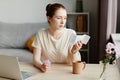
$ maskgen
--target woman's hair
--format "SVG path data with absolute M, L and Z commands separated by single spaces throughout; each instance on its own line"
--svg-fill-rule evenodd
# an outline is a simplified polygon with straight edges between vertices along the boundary
M 46 16 L 48 16 L 52 18 L 57 10 L 60 8 L 62 8 L 66 10 L 66 9 L 63 5 L 58 3 L 53 3 L 55 4 L 48 4 L 46 7 Z

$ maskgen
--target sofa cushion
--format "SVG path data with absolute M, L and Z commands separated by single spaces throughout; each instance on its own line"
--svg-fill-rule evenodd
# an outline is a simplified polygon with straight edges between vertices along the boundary
M 42 24 L 40 23 L 6 23 L 0 22 L 0 48 L 25 48 L 25 42 L 33 35 L 41 28 L 44 28 L 40 26 Z
M 18 57 L 18 60 L 21 62 L 32 62 L 33 54 L 29 51 L 26 49 L 0 49 L 0 55 L 14 56 Z
M 28 49 L 32 52 L 33 52 L 34 46 L 33 48 L 32 44 L 35 38 L 35 36 L 33 36 L 25 43 L 27 44 L 25 44 Z

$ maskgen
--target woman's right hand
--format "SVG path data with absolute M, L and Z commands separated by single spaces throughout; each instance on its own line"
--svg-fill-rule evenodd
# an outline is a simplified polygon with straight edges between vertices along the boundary
M 42 72 L 46 72 L 47 71 L 49 67 L 48 68 L 47 64 L 43 63 L 40 67 L 40 68 Z
M 76 41 L 78 42 L 74 44 L 71 51 L 73 54 L 80 50 L 82 47 L 83 43 L 80 41 Z

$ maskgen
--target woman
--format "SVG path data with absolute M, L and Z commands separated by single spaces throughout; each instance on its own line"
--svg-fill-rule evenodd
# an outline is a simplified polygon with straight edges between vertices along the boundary
M 71 30 L 72 29 L 67 29 L 64 27 L 66 23 L 67 16 L 67 12 L 65 8 L 62 4 L 56 3 L 52 4 L 48 4 L 46 7 L 46 14 L 49 25 L 49 28 L 42 30 L 38 31 L 37 35 L 36 33 L 36 38 L 33 43 L 32 46 L 33 44 L 34 49 L 33 60 L 33 64 L 41 70 L 41 71 L 46 72 L 49 67 L 48 66 L 44 61 L 47 59 L 49 59 L 51 63 L 66 63 L 70 64 L 75 61 L 81 60 L 81 59 L 80 55 L 79 50 L 82 46 L 81 40 L 80 42 L 79 40 L 76 44 L 72 45 L 71 44 L 71 36 L 74 34 L 76 34 L 75 31 Z

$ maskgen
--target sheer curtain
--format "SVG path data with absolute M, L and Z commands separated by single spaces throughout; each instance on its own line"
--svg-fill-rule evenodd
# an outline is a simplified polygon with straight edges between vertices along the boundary
M 119 1 L 115 0 L 108 0 L 108 12 L 107 25 L 107 31 L 106 38 L 109 39 L 111 33 L 116 33 L 116 29 L 117 15 L 117 2 Z

